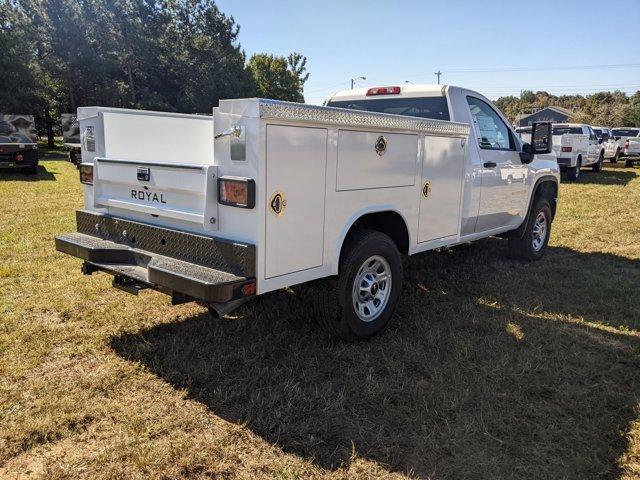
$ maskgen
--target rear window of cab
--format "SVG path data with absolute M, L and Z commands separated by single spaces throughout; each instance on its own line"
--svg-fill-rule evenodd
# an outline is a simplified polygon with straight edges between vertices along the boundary
M 344 101 L 335 100 L 331 100 L 325 105 L 333 107 L 373 112 L 417 117 L 441 120 L 450 120 L 449 112 L 446 98 L 442 96 L 436 96 L 432 97 L 403 97 L 348 100 Z

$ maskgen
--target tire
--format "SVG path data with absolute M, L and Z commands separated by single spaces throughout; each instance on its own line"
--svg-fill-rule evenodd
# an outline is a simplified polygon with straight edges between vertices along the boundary
M 541 259 L 546 251 L 551 231 L 552 218 L 551 209 L 548 201 L 544 198 L 539 198 L 535 200 L 528 217 L 524 234 L 520 237 L 513 237 L 508 239 L 508 253 L 510 258 L 528 261 L 533 261 Z M 543 228 L 543 233 L 539 233 L 541 228 Z
M 625 161 L 625 167 L 629 168 L 633 167 L 633 160 L 629 158 L 628 157 Z
M 615 154 L 610 160 L 611 163 L 617 163 L 619 158 L 620 150 L 621 149 L 617 148 Z
M 581 165 L 582 161 L 580 156 L 577 160 L 576 166 L 567 168 L 566 173 L 566 179 L 570 181 L 575 181 L 579 178 Z
M 595 172 L 600 172 L 602 169 L 603 164 L 604 160 L 604 154 L 601 150 L 598 160 L 592 167 L 592 171 Z
M 380 232 L 368 230 L 358 230 L 348 241 L 341 256 L 338 276 L 323 280 L 314 294 L 315 311 L 318 322 L 330 335 L 345 341 L 353 342 L 371 337 L 382 332 L 390 325 L 402 287 L 403 272 L 401 255 L 392 239 Z M 383 281 L 378 280 L 379 276 L 386 273 L 387 280 Z M 366 301 L 362 297 L 371 298 L 372 294 L 374 299 Z

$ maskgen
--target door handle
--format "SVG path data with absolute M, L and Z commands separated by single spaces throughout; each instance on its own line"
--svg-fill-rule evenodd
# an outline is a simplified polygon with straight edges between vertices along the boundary
M 494 162 L 486 162 L 482 165 L 486 168 L 494 168 L 498 165 Z

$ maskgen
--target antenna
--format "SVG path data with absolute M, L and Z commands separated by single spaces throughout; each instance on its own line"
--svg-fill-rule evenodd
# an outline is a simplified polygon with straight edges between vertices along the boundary
M 442 74 L 442 73 L 439 69 L 437 72 L 433 72 L 435 73 L 433 74 L 437 76 L 437 83 L 440 84 L 440 78 Z

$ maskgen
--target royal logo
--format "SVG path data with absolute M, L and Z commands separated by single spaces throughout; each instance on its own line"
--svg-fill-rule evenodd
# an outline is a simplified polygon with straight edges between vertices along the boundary
M 153 203 L 157 203 L 166 204 L 162 192 L 160 194 L 144 190 L 131 190 L 131 199 L 141 200 Z

